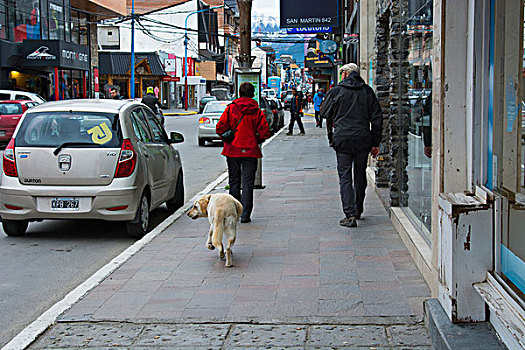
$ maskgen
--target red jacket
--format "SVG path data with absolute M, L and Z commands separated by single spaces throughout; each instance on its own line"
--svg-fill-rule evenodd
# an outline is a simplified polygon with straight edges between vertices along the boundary
M 256 101 L 251 98 L 242 97 L 233 101 L 225 110 L 216 126 L 216 133 L 221 134 L 229 130 L 235 130 L 237 124 L 244 113 L 244 118 L 237 127 L 237 131 L 235 134 L 235 138 L 231 143 L 225 142 L 222 155 L 229 157 L 248 157 L 261 158 L 262 154 L 258 144 L 270 137 L 270 130 L 265 115 L 260 109 Z

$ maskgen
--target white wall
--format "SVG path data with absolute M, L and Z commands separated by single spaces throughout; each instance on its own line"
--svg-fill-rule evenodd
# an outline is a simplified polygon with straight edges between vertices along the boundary
M 166 39 L 170 42 L 168 43 L 156 40 L 145 34 L 138 25 L 135 25 L 135 52 L 154 52 L 163 51 L 180 57 L 184 57 L 184 29 L 171 28 L 166 26 L 159 28 L 158 25 L 143 19 L 141 22 L 145 27 L 151 30 L 153 35 Z M 197 11 L 197 0 L 192 0 L 185 3 L 158 11 L 144 17 L 179 26 L 183 28 L 185 19 L 189 12 L 184 13 L 184 11 Z M 107 50 L 112 51 L 130 52 L 131 44 L 131 21 L 127 21 L 119 24 L 120 28 L 120 50 Z M 196 58 L 198 55 L 198 37 L 196 32 L 188 31 L 188 57 Z M 188 29 L 198 30 L 198 14 L 193 14 L 188 19 Z
M 262 72 L 262 74 L 261 78 L 263 83 L 265 84 L 267 83 L 266 68 L 266 51 L 263 50 L 257 47 L 252 47 L 252 53 L 251 51 L 252 56 L 255 56 L 255 59 L 252 68 L 260 68 Z

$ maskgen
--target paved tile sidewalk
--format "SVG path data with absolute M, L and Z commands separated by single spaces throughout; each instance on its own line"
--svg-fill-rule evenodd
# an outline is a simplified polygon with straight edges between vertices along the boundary
M 206 250 L 207 219 L 193 221 L 184 215 L 59 318 L 58 323 L 39 338 L 30 348 L 36 349 L 61 348 L 121 348 L 254 349 L 261 348 L 314 349 L 342 348 L 347 349 L 430 349 L 430 340 L 422 322 L 422 302 L 431 294 L 373 190 L 368 188 L 363 217 L 356 229 L 341 227 L 338 223 L 343 216 L 339 196 L 334 151 L 327 146 L 324 130 L 313 128 L 313 118 L 305 117 L 307 135 L 287 137 L 283 133 L 264 149 L 263 176 L 264 190 L 256 190 L 254 211 L 251 224 L 238 224 L 237 241 L 233 249 L 233 269 L 225 268 L 216 251 Z M 216 192 L 224 191 L 224 183 L 217 187 Z

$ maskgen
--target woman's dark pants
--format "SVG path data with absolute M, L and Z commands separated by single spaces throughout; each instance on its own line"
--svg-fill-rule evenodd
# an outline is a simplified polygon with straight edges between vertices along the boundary
M 229 187 L 230 185 L 229 194 L 231 195 L 241 202 L 243 206 L 243 210 L 241 218 L 250 218 L 253 207 L 253 193 L 255 178 L 257 167 L 257 158 L 249 157 L 227 157 L 227 161 L 229 177 Z M 241 192 L 241 182 L 242 184 L 242 195 Z

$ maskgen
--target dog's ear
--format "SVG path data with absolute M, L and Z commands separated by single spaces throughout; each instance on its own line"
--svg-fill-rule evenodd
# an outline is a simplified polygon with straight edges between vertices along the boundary
M 207 207 L 208 204 L 210 200 L 211 196 L 211 194 L 206 194 L 208 195 L 203 195 L 201 198 L 201 199 L 203 203 Z

